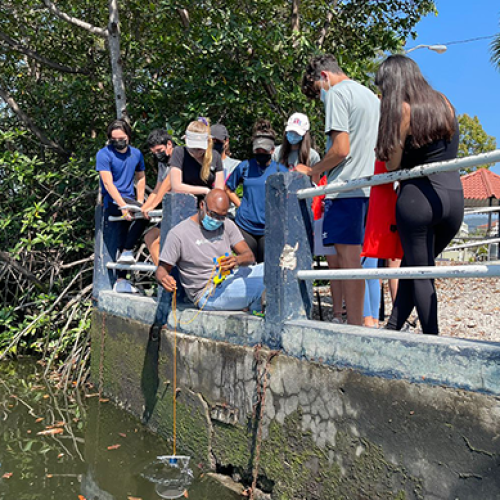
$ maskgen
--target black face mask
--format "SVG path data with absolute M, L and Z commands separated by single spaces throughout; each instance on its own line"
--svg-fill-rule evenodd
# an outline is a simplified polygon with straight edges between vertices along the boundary
M 254 155 L 256 160 L 260 167 L 266 167 L 268 162 L 271 160 L 272 155 L 269 153 L 257 153 Z
M 213 149 L 218 152 L 221 156 L 224 149 L 224 143 L 218 142 L 214 142 L 213 145 Z
M 169 159 L 170 159 L 170 155 L 167 155 L 165 152 L 161 151 L 162 152 L 154 153 L 153 154 L 153 155 L 158 162 L 163 163 L 168 163 Z
M 127 140 L 123 139 L 121 140 L 112 139 L 108 142 L 117 150 L 122 150 L 126 148 L 128 144 Z

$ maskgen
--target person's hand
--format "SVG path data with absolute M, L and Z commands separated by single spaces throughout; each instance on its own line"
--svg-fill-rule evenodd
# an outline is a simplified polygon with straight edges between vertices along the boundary
M 122 216 L 125 220 L 130 221 L 132 220 L 132 216 L 128 209 L 123 208 L 121 209 L 122 215 Z
M 303 164 L 299 163 L 295 168 L 295 171 L 299 172 L 306 175 L 312 175 L 312 169 Z
M 168 292 L 172 292 L 171 293 L 175 291 L 177 286 L 176 281 L 171 275 L 167 274 L 161 279 L 160 283 L 164 289 Z
M 148 220 L 150 219 L 149 213 L 148 213 L 150 209 L 144 205 L 141 207 L 141 211 L 144 218 Z
M 224 257 L 220 260 L 220 268 L 223 272 L 232 270 L 233 269 L 238 265 L 237 257 L 233 255 L 228 256 Z

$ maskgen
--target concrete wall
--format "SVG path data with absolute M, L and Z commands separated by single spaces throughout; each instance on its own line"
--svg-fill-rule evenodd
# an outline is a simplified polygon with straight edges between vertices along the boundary
M 191 324 L 197 333 L 209 336 L 212 329 L 222 340 L 233 324 L 233 339 L 243 345 L 178 333 L 177 339 L 178 381 L 178 448 L 193 455 L 206 468 L 217 468 L 236 474 L 249 481 L 258 456 L 259 485 L 276 499 L 468 499 L 500 499 L 500 402 L 497 396 L 455 388 L 468 383 L 460 373 L 469 373 L 466 360 L 474 351 L 474 343 L 459 341 L 451 347 L 448 363 L 448 387 L 440 387 L 435 380 L 414 382 L 419 372 L 417 364 L 430 356 L 431 363 L 438 359 L 446 360 L 448 347 L 438 343 L 406 344 L 396 338 L 362 338 L 359 332 L 345 331 L 330 335 L 330 356 L 320 360 L 318 349 L 327 355 L 326 347 L 308 321 L 308 329 L 298 324 L 287 325 L 294 331 L 293 355 L 246 345 L 241 333 L 253 330 L 255 336 L 246 343 L 251 344 L 258 338 L 259 318 L 252 318 L 250 330 L 234 315 L 204 313 Z M 95 311 L 92 323 L 92 376 L 97 383 L 102 375 L 105 393 L 164 437 L 171 437 L 172 423 L 173 332 L 165 329 L 157 340 L 150 336 L 150 326 L 144 322 L 109 314 L 103 308 Z M 498 357 L 498 346 L 491 345 L 486 356 L 477 348 L 470 375 L 482 363 Z M 490 367 L 481 390 L 498 393 Z M 386 371 L 393 349 L 404 367 L 395 366 L 392 373 Z M 355 370 L 343 363 L 348 350 L 358 365 Z M 420 350 L 420 361 L 403 365 Z M 186 310 L 180 316 L 192 318 L 193 310 Z M 259 417 L 262 402 L 264 406 L 262 425 Z M 436 378 L 444 370 L 435 367 Z M 370 374 L 369 361 L 376 358 Z

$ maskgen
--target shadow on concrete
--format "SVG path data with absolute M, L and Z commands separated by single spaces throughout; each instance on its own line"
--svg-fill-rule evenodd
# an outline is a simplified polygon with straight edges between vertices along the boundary
M 158 399 L 157 393 L 159 385 L 159 356 L 161 340 L 161 334 L 162 324 L 153 324 L 150 330 L 143 367 L 141 375 L 141 388 L 144 399 L 144 412 L 142 418 L 144 423 L 148 423 L 152 415 Z

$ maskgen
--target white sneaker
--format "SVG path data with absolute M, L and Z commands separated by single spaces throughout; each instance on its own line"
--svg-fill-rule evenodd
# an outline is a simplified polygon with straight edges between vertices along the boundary
M 135 258 L 132 250 L 124 250 L 121 254 L 117 261 L 117 263 L 122 264 L 133 264 L 137 263 Z
M 117 293 L 133 293 L 131 294 L 139 293 L 139 290 L 131 284 L 128 280 L 124 279 L 123 279 L 116 282 L 113 288 L 113 291 Z

